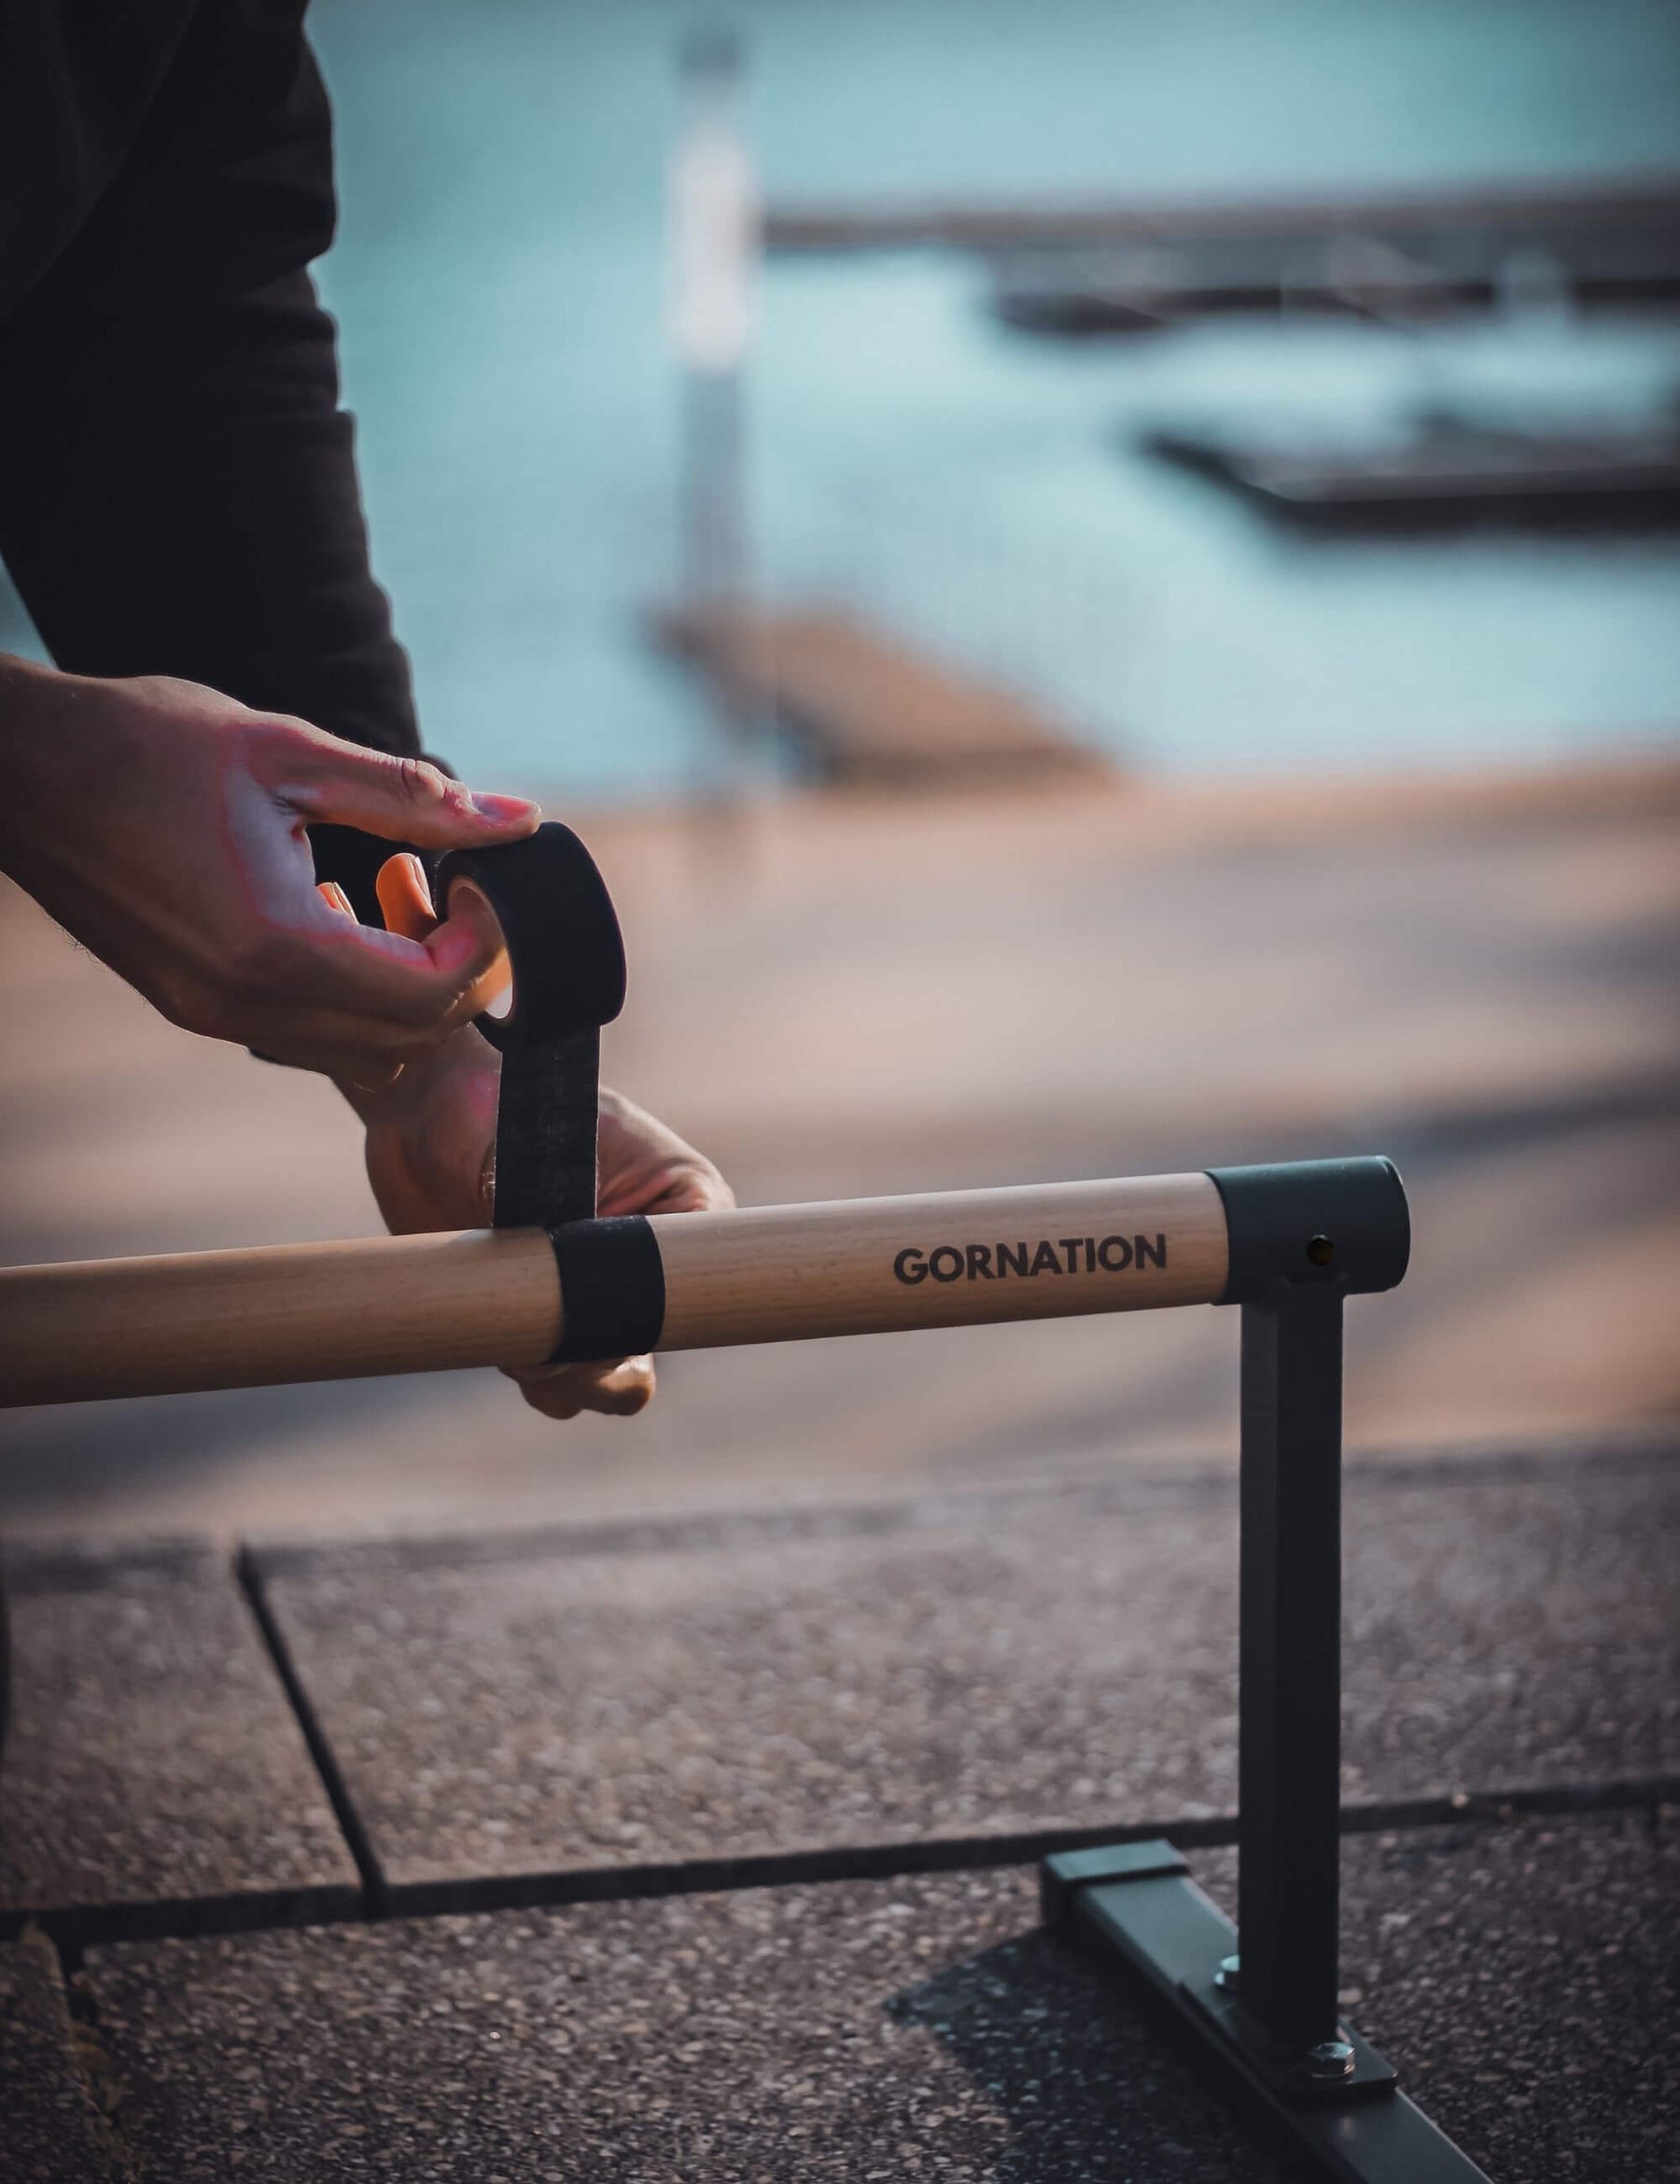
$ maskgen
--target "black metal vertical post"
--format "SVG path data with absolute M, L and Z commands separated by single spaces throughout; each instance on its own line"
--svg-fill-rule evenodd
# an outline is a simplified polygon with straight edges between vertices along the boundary
M 1342 1285 L 1284 1281 L 1241 1309 L 1240 1633 L 1239 1990 L 1243 2008 L 1281 2045 L 1302 2053 L 1337 2037 L 1339 1822 Z
M 1113 1962 L 1134 1989 L 1166 2012 L 1227 2087 L 1235 2084 L 1311 2176 L 1339 2184 L 1488 2184 L 1488 2180 L 1398 2089 L 1394 2067 L 1337 2016 L 1339 1872 L 1340 1435 L 1343 1298 L 1393 1288 L 1407 1271 L 1410 1225 L 1403 1186 L 1390 1162 L 1363 1158 L 1209 1170 L 1225 1209 L 1228 1268 L 1222 1302 L 1241 1307 L 1240 1867 L 1237 1929 L 1190 1880 L 1182 1855 L 1168 1841 L 1129 1841 L 1053 1855 L 1042 1869 L 1045 1920 Z

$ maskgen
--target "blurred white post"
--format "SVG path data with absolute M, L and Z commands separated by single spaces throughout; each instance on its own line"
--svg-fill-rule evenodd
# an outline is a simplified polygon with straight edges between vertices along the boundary
M 743 127 L 740 48 L 732 33 L 699 34 L 684 46 L 681 63 L 681 110 L 668 173 L 669 335 L 683 378 L 680 606 L 704 647 L 707 622 L 747 621 L 749 612 L 744 435 L 744 376 L 751 339 L 762 228 L 759 189 Z M 754 716 L 749 694 L 734 685 L 721 659 L 712 665 L 718 776 L 708 786 L 733 802 L 749 779 Z

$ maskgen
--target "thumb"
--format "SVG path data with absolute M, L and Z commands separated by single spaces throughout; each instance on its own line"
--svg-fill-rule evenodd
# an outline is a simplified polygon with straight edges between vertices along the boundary
M 347 743 L 314 729 L 288 736 L 285 755 L 273 769 L 275 793 L 306 821 L 345 824 L 386 839 L 439 849 L 521 838 L 534 832 L 541 817 L 539 805 L 522 798 L 473 792 L 425 759 L 385 753 Z

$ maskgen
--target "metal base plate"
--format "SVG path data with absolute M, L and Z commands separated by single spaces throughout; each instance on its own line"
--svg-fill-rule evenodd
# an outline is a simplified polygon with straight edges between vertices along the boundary
M 1398 2090 L 1390 2065 L 1348 2027 L 1343 2032 L 1356 2051 L 1353 2077 L 1327 2089 L 1293 2083 L 1233 2000 L 1214 1984 L 1214 1973 L 1238 1946 L 1235 1927 L 1190 1879 L 1183 1857 L 1164 1841 L 1066 1854 L 1045 1860 L 1041 1874 L 1045 1923 L 1114 1966 L 1197 2062 L 1206 2065 L 1265 2139 L 1311 2176 L 1343 2184 L 1489 2184 L 1489 2179 Z
M 1221 2037 L 1236 2048 L 1245 2064 L 1265 2079 L 1274 2093 L 1293 2105 L 1335 2103 L 1380 2096 L 1393 2091 L 1398 2079 L 1394 2068 L 1353 2029 L 1344 2024 L 1337 2026 L 1338 2037 L 1352 2048 L 1351 2069 L 1330 2083 L 1310 2077 L 1301 2058 L 1281 2052 L 1242 2008 L 1239 1999 L 1211 1978 L 1183 1981 L 1181 1990 Z

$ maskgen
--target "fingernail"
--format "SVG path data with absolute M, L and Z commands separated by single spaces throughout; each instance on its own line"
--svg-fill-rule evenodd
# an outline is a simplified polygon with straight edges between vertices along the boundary
M 429 913 L 436 915 L 434 900 L 425 864 L 417 854 L 409 852 L 404 854 L 404 862 L 409 870 L 420 901 Z
M 496 824 L 507 824 L 528 819 L 539 815 L 540 807 L 529 799 L 475 792 L 471 796 L 472 806 L 479 816 Z

